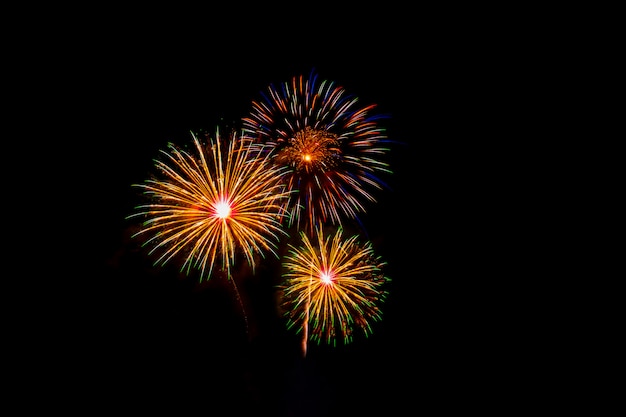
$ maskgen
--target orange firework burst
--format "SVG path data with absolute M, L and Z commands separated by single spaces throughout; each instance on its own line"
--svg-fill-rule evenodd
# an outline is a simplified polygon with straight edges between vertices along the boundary
M 148 236 L 143 245 L 153 245 L 149 254 L 160 253 L 154 264 L 164 265 L 173 258 L 180 256 L 183 260 L 181 270 L 189 271 L 193 268 L 200 270 L 200 281 L 210 276 L 215 268 L 225 272 L 229 278 L 237 255 L 242 254 L 254 270 L 255 264 L 255 255 L 269 251 L 277 257 L 276 249 L 280 234 L 287 234 L 282 230 L 281 223 L 284 213 L 281 200 L 287 198 L 289 193 L 281 181 L 286 169 L 268 164 L 267 157 L 258 146 L 252 146 L 250 142 L 233 131 L 228 144 L 223 144 L 217 129 L 215 140 L 210 139 L 210 145 L 204 145 L 192 134 L 196 153 L 192 154 L 169 143 L 169 152 L 161 151 L 166 157 L 165 161 L 156 161 L 156 167 L 162 176 L 133 186 L 141 187 L 151 200 L 149 204 L 138 206 L 138 212 L 128 217 L 145 217 L 141 230 L 133 236 Z
M 305 129 L 296 133 L 290 140 L 289 146 L 285 146 L 277 152 L 276 160 L 279 165 L 290 166 L 297 172 L 302 172 L 306 174 L 312 174 L 316 172 L 321 172 L 332 169 L 338 164 L 338 156 L 341 152 L 337 138 L 337 135 L 327 132 L 317 131 L 307 126 Z
M 277 88 L 271 85 L 262 101 L 254 102 L 250 114 L 243 120 L 243 133 L 261 144 L 272 154 L 272 161 L 275 165 L 289 167 L 289 174 L 284 177 L 287 188 L 297 192 L 283 202 L 290 214 L 289 222 L 313 235 L 318 224 L 342 225 L 342 218 L 356 219 L 359 213 L 365 212 L 365 202 L 375 202 L 374 190 L 382 189 L 383 183 L 378 174 L 391 172 L 383 158 L 389 150 L 382 145 L 388 141 L 385 131 L 377 122 L 382 116 L 371 115 L 376 105 L 359 106 L 357 98 L 348 95 L 343 88 L 327 81 L 318 84 L 316 75 L 312 74 L 310 78 L 296 77 Z
M 322 228 L 317 228 L 317 240 L 311 241 L 305 233 L 301 231 L 302 246 L 298 247 L 289 244 L 289 252 L 285 257 L 283 262 L 285 283 L 281 286 L 283 293 L 282 303 L 286 315 L 288 328 L 296 328 L 298 333 L 303 332 L 303 351 L 306 355 L 306 345 L 309 338 L 319 343 L 325 341 L 336 346 L 336 339 L 340 336 L 345 345 L 353 340 L 354 329 L 361 329 L 366 336 L 372 333 L 371 322 L 381 320 L 380 304 L 386 299 L 387 293 L 383 285 L 390 280 L 384 274 L 382 269 L 385 264 L 374 252 L 370 242 L 359 244 L 357 235 L 347 239 L 342 239 L 343 230 L 340 226 L 332 238 L 324 236 Z

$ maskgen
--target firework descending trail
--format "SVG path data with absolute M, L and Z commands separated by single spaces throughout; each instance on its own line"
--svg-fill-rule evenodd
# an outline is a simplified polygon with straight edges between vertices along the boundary
M 357 234 L 344 240 L 343 230 L 340 226 L 332 236 L 325 236 L 322 228 L 317 229 L 316 238 L 311 240 L 306 233 L 300 232 L 302 245 L 298 247 L 290 244 L 288 253 L 283 259 L 284 281 L 281 287 L 283 294 L 282 302 L 287 320 L 287 327 L 296 329 L 297 334 L 302 332 L 303 338 L 302 348 L 305 357 L 309 338 L 319 344 L 323 341 L 335 347 L 339 337 L 344 344 L 352 343 L 355 328 L 359 329 L 368 337 L 372 332 L 371 322 L 382 319 L 381 305 L 388 295 L 383 286 L 390 280 L 383 272 L 384 263 L 374 253 L 371 242 L 359 243 Z
M 270 85 L 260 101 L 253 101 L 251 113 L 242 120 L 244 134 L 261 144 L 270 152 L 273 164 L 277 166 L 288 167 L 291 171 L 283 178 L 289 190 L 299 191 L 283 202 L 290 214 L 289 227 L 293 225 L 313 236 L 317 225 L 322 224 L 342 225 L 342 219 L 358 219 L 358 214 L 366 211 L 365 202 L 375 202 L 374 190 L 382 189 L 384 184 L 378 175 L 391 172 L 384 158 L 388 152 L 386 131 L 377 122 L 385 116 L 371 114 L 377 105 L 360 106 L 356 97 L 347 94 L 344 88 L 330 81 L 320 81 L 314 71 L 309 78 L 299 76 L 277 87 Z
M 281 179 L 286 172 L 284 167 L 267 164 L 267 154 L 233 131 L 228 138 L 228 143 L 224 143 L 217 128 L 215 139 L 209 138 L 209 144 L 204 144 L 192 133 L 195 152 L 189 152 L 170 143 L 167 151 L 161 151 L 165 158 L 154 162 L 160 175 L 134 186 L 140 187 L 150 202 L 136 207 L 137 212 L 127 218 L 139 217 L 143 218 L 142 228 L 132 237 L 146 237 L 143 246 L 151 246 L 150 255 L 158 256 L 153 264 L 162 266 L 175 258 L 180 258 L 182 262 L 181 271 L 188 273 L 193 269 L 200 271 L 198 280 L 202 281 L 217 273 L 225 274 L 234 287 L 238 298 L 241 303 L 231 269 L 235 264 L 237 256 L 243 256 L 254 271 L 256 256 L 269 252 L 278 257 L 276 250 L 280 235 L 286 235 L 281 223 L 284 210 L 281 200 L 287 198 L 289 193 Z

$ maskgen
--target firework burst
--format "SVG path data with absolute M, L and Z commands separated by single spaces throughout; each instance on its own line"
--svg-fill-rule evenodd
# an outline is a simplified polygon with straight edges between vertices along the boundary
M 242 119 L 244 134 L 261 144 L 271 153 L 272 161 L 275 165 L 288 167 L 291 171 L 284 177 L 287 189 L 299 191 L 283 202 L 290 215 L 288 223 L 313 235 L 317 224 L 342 225 L 342 218 L 356 219 L 359 213 L 365 212 L 365 202 L 375 202 L 374 190 L 382 189 L 383 183 L 378 176 L 382 172 L 390 173 L 387 163 L 381 159 L 389 150 L 381 145 L 388 141 L 385 130 L 379 126 L 378 121 L 382 116 L 370 115 L 377 105 L 360 106 L 356 97 L 348 95 L 344 89 L 333 82 L 323 81 L 318 84 L 318 77 L 313 72 L 309 78 L 296 77 L 277 88 L 271 85 L 261 101 L 253 101 L 251 114 Z
M 333 237 L 325 237 L 322 228 L 317 229 L 316 240 L 310 240 L 306 233 L 300 232 L 302 245 L 298 247 L 290 244 L 288 253 L 283 259 L 284 277 L 282 302 L 287 320 L 287 327 L 296 329 L 304 337 L 302 346 L 305 356 L 307 342 L 309 338 L 319 344 L 324 341 L 335 346 L 337 338 L 341 338 L 344 344 L 352 343 L 354 330 L 359 328 L 367 336 L 372 333 L 371 322 L 381 320 L 380 304 L 386 299 L 387 293 L 383 285 L 390 280 L 384 274 L 382 269 L 385 264 L 374 252 L 370 241 L 360 245 L 357 234 L 347 239 L 343 239 L 343 229 L 339 227 Z
M 217 128 L 215 140 L 209 138 L 210 143 L 204 146 L 197 137 L 192 134 L 195 153 L 190 153 L 170 143 L 167 151 L 161 151 L 165 158 L 161 161 L 155 161 L 160 177 L 148 180 L 143 184 L 133 184 L 142 189 L 149 198 L 150 204 L 137 206 L 138 212 L 128 217 L 145 217 L 141 229 L 133 237 L 146 236 L 143 246 L 152 245 L 151 254 L 158 254 L 155 264 L 164 265 L 174 257 L 182 257 L 181 271 L 200 270 L 200 281 L 209 278 L 216 268 L 231 277 L 231 267 L 235 264 L 236 256 L 242 254 L 254 271 L 255 256 L 270 252 L 278 258 L 276 251 L 279 236 L 287 233 L 282 230 L 281 221 L 284 214 L 281 199 L 289 197 L 281 178 L 285 173 L 285 169 L 267 162 L 267 154 L 233 131 L 228 144 L 223 144 Z

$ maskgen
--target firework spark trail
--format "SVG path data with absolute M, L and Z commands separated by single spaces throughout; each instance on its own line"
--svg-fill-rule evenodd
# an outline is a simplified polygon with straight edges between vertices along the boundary
M 290 173 L 284 177 L 288 189 L 298 191 L 283 202 L 290 214 L 289 227 L 293 225 L 313 235 L 318 224 L 342 225 L 342 218 L 356 219 L 359 213 L 365 212 L 365 202 L 375 202 L 373 191 L 382 189 L 384 184 L 377 175 L 381 173 L 392 173 L 383 158 L 390 150 L 382 145 L 388 141 L 385 130 L 377 124 L 382 115 L 370 115 L 376 105 L 359 107 L 357 98 L 347 94 L 343 88 L 330 81 L 323 81 L 317 85 L 317 76 L 313 72 L 309 78 L 297 77 L 276 87 L 270 84 L 266 93 L 261 93 L 262 101 L 252 101 L 252 109 L 248 117 L 243 118 L 243 134 L 262 144 L 271 155 L 274 165 L 289 167 Z
M 192 133 L 195 155 L 169 143 L 169 151 L 161 151 L 165 158 L 154 162 L 161 176 L 133 185 L 141 188 L 151 202 L 136 207 L 137 212 L 126 218 L 145 218 L 141 228 L 133 237 L 146 237 L 143 246 L 151 246 L 150 255 L 159 254 L 154 264 L 163 266 L 176 257 L 182 258 L 181 271 L 199 270 L 201 282 L 217 272 L 224 273 L 233 284 L 240 302 L 237 286 L 232 278 L 232 269 L 238 255 L 242 254 L 253 270 L 256 264 L 255 256 L 270 252 L 278 259 L 277 244 L 281 235 L 287 235 L 282 226 L 282 218 L 285 214 L 281 200 L 288 198 L 290 191 L 285 188 L 281 178 L 286 172 L 284 167 L 268 164 L 267 154 L 233 131 L 230 135 L 228 144 L 224 145 L 217 128 L 215 140 L 210 139 L 210 145 L 204 145 Z
M 302 243 L 299 247 L 289 244 L 289 251 L 283 261 L 284 274 L 283 299 L 288 328 L 296 328 L 297 333 L 303 332 L 304 337 L 316 341 L 336 345 L 336 339 L 341 337 L 343 344 L 352 343 L 354 329 L 360 329 L 366 337 L 372 333 L 371 321 L 380 321 L 382 315 L 380 304 L 386 299 L 387 293 L 383 286 L 389 281 L 382 270 L 385 264 L 374 254 L 371 242 L 358 243 L 358 234 L 344 240 L 343 229 L 339 227 L 333 237 L 325 236 L 322 228 L 317 228 L 316 240 L 310 240 L 306 233 L 300 232 Z M 306 355 L 306 340 L 303 340 L 303 350 Z

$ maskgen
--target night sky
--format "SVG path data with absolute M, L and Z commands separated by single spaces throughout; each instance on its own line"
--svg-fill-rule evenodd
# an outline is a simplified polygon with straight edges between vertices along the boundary
M 477 138 L 486 131 L 476 128 L 480 93 L 473 77 L 479 64 L 470 48 L 442 49 L 429 36 L 417 42 L 406 36 L 410 29 L 362 45 L 354 39 L 329 45 L 324 37 L 305 48 L 281 48 L 276 38 L 268 45 L 225 43 L 213 37 L 201 42 L 197 31 L 187 36 L 147 38 L 137 35 L 125 41 L 94 40 L 93 51 L 86 54 L 82 69 L 88 68 L 84 89 L 74 96 L 82 120 L 66 124 L 65 130 L 80 130 L 81 141 L 74 150 L 82 155 L 72 183 L 81 191 L 81 206 L 75 214 L 80 221 L 74 269 L 78 271 L 65 324 L 75 343 L 65 349 L 78 369 L 71 373 L 79 394 L 91 409 L 131 412 L 194 409 L 205 415 L 246 415 L 270 411 L 274 416 L 316 416 L 361 415 L 376 408 L 389 416 L 418 414 L 421 410 L 485 409 L 493 406 L 494 398 L 509 395 L 504 375 L 516 367 L 505 353 L 514 341 L 494 337 L 505 325 L 493 314 L 494 302 L 489 296 L 495 264 L 484 264 L 484 210 L 498 211 L 482 205 L 484 168 L 476 157 L 484 145 Z M 370 338 L 357 336 L 351 345 L 334 347 L 310 344 L 306 359 L 301 356 L 298 337 L 278 318 L 271 281 L 276 279 L 275 260 L 239 284 L 249 320 L 245 322 L 231 286 L 217 279 L 199 284 L 196 274 L 183 275 L 174 267 L 152 266 L 153 259 L 131 235 L 137 230 L 127 218 L 140 201 L 139 190 L 130 186 L 145 181 L 153 172 L 153 161 L 170 141 L 180 146 L 191 143 L 191 131 L 214 132 L 217 126 L 235 126 L 267 87 L 313 71 L 359 98 L 360 105 L 377 104 L 376 112 L 390 116 L 379 123 L 388 130 L 390 175 L 383 177 L 389 187 L 377 193 L 378 202 L 369 204 L 362 220 L 375 251 L 387 264 L 385 272 L 391 280 L 381 322 L 374 323 Z

